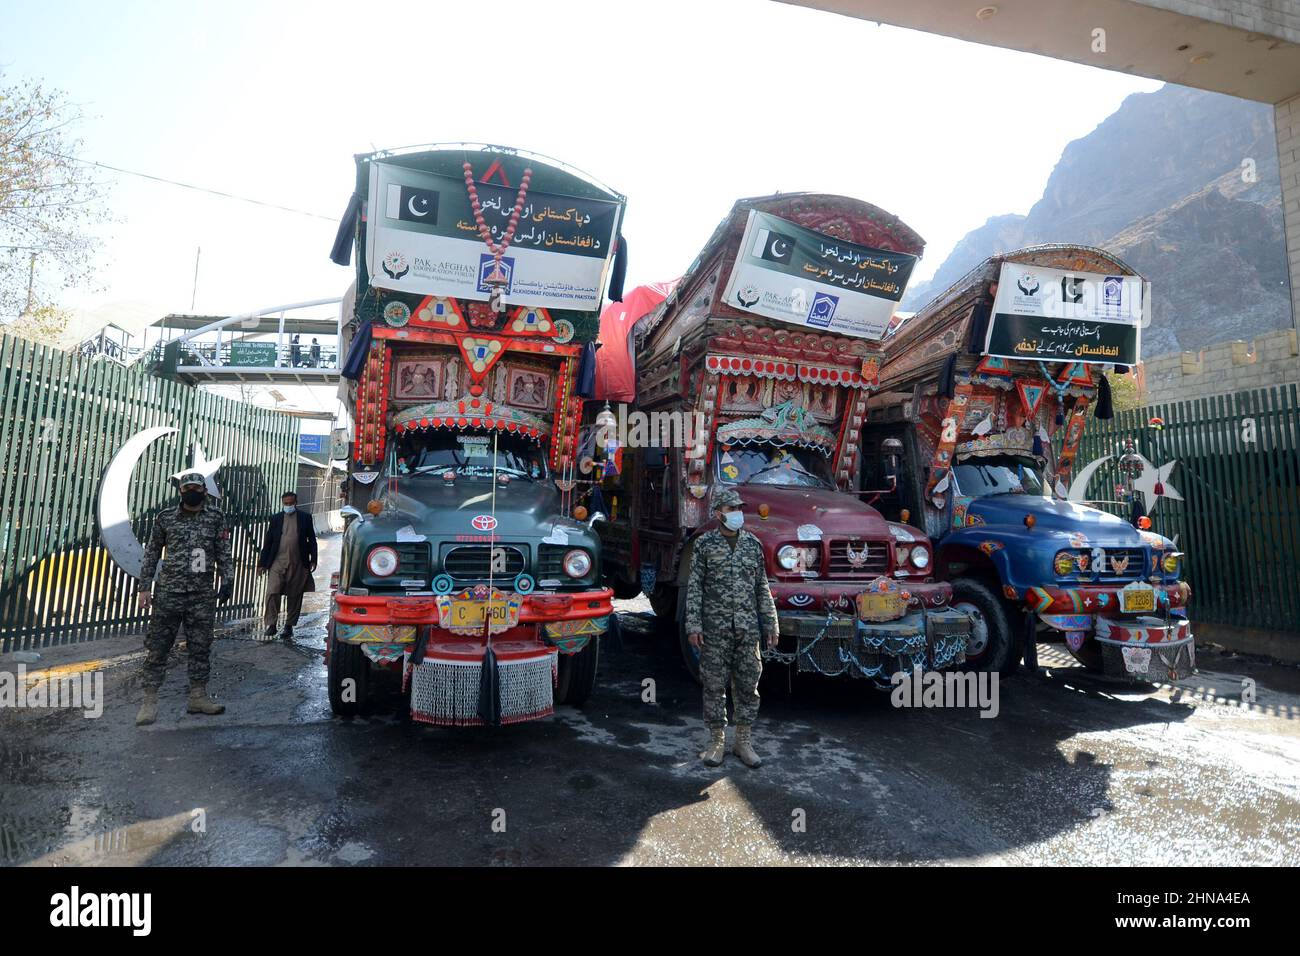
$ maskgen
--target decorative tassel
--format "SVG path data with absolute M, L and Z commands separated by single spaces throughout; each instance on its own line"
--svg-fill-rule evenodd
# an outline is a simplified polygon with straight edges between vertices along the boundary
M 602 492 L 599 485 L 594 485 L 588 502 L 589 510 L 591 514 L 598 512 L 606 513 L 605 504 Z
M 1164 495 L 1164 487 L 1161 482 L 1157 481 L 1154 485 L 1153 491 L 1156 497 L 1160 497 Z
M 484 654 L 480 675 L 478 707 L 478 716 L 487 726 L 499 726 L 501 722 L 500 677 L 496 655 L 489 641 Z
M 627 268 L 627 241 L 620 233 L 616 240 L 615 247 L 615 255 L 609 287 L 609 299 L 613 302 L 623 302 L 624 287 Z
M 1130 371 L 1130 367 L 1126 365 L 1115 365 L 1114 368 L 1116 374 L 1126 374 Z
M 1114 416 L 1111 390 L 1108 380 L 1105 375 L 1099 375 L 1095 416 L 1098 420 L 1110 420 Z
M 1064 417 L 1062 412 L 1058 407 L 1054 420 L 1055 425 L 1058 427 L 1062 426 L 1064 423 Z
M 991 304 L 985 301 L 980 301 L 972 310 L 969 329 L 968 352 L 975 354 L 983 353 L 989 318 L 991 309 Z
M 1037 457 L 1043 457 L 1043 444 L 1038 434 L 1035 434 L 1033 439 L 1032 448 L 1033 455 Z

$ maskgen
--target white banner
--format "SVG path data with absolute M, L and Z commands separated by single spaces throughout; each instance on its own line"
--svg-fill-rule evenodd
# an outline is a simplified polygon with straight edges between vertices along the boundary
M 485 279 L 493 269 L 493 256 L 476 228 L 464 181 L 374 161 L 371 165 L 366 230 L 366 261 L 371 286 L 403 292 L 485 301 L 490 298 Z M 588 311 L 598 310 L 618 227 L 619 207 L 616 202 L 529 192 L 512 243 L 500 262 L 507 281 L 503 298 L 507 304 Z M 497 242 L 505 231 L 513 206 L 516 190 L 478 184 L 484 214 Z
M 876 340 L 882 339 L 904 290 L 917 256 L 874 249 L 821 234 L 767 213 L 751 209 L 723 299 L 729 306 L 803 327 Z

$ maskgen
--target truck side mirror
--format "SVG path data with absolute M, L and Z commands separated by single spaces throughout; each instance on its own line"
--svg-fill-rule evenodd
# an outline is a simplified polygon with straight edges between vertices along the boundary
M 350 442 L 347 428 L 336 428 L 331 431 L 330 442 L 330 460 L 335 461 L 347 460 L 350 456 Z
M 881 450 L 885 457 L 885 476 L 891 483 L 896 483 L 899 467 L 899 463 L 903 448 L 902 442 L 895 438 L 889 438 L 882 443 Z
M 598 521 L 604 521 L 608 520 L 606 515 L 600 511 L 596 511 L 588 518 L 587 525 L 588 529 L 594 529 L 594 524 Z
M 345 527 L 353 519 L 361 517 L 361 512 L 357 509 L 349 505 L 345 505 L 340 510 L 340 514 L 345 523 Z

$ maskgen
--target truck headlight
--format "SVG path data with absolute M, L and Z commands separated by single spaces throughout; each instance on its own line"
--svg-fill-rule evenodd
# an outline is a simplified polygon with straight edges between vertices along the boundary
M 924 569 L 930 564 L 930 557 L 927 549 L 923 547 L 914 547 L 910 556 L 911 563 L 918 569 Z
M 591 556 L 585 550 L 575 549 L 565 553 L 562 564 L 563 569 L 568 576 L 575 578 L 585 577 L 590 571 L 592 566 Z
M 785 570 L 793 570 L 796 566 L 798 562 L 798 549 L 790 545 L 785 545 L 778 550 L 776 556 L 778 564 Z
M 371 574 L 380 577 L 392 576 L 398 569 L 399 561 L 397 553 L 391 547 L 378 547 L 371 550 L 367 558 L 367 566 Z
M 814 570 L 820 564 L 820 551 L 815 548 L 803 548 L 792 545 L 784 545 L 776 553 L 776 559 L 781 568 L 788 571 L 809 572 Z
M 1178 573 L 1180 559 L 1180 555 L 1176 553 L 1170 553 L 1165 556 L 1163 560 L 1163 568 L 1166 573 L 1172 575 Z

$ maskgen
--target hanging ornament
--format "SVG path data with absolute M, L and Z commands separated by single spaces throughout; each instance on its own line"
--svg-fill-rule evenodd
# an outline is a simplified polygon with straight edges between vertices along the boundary
M 484 218 L 475 183 L 471 164 L 467 160 L 463 165 L 464 176 L 472 210 L 479 233 L 494 258 L 492 270 L 484 281 L 491 289 L 489 301 L 494 312 L 504 312 L 503 292 L 510 282 L 501 267 L 502 258 L 513 240 L 523 208 L 532 175 L 531 167 L 525 169 L 506 231 L 499 243 L 493 240 L 492 233 Z

